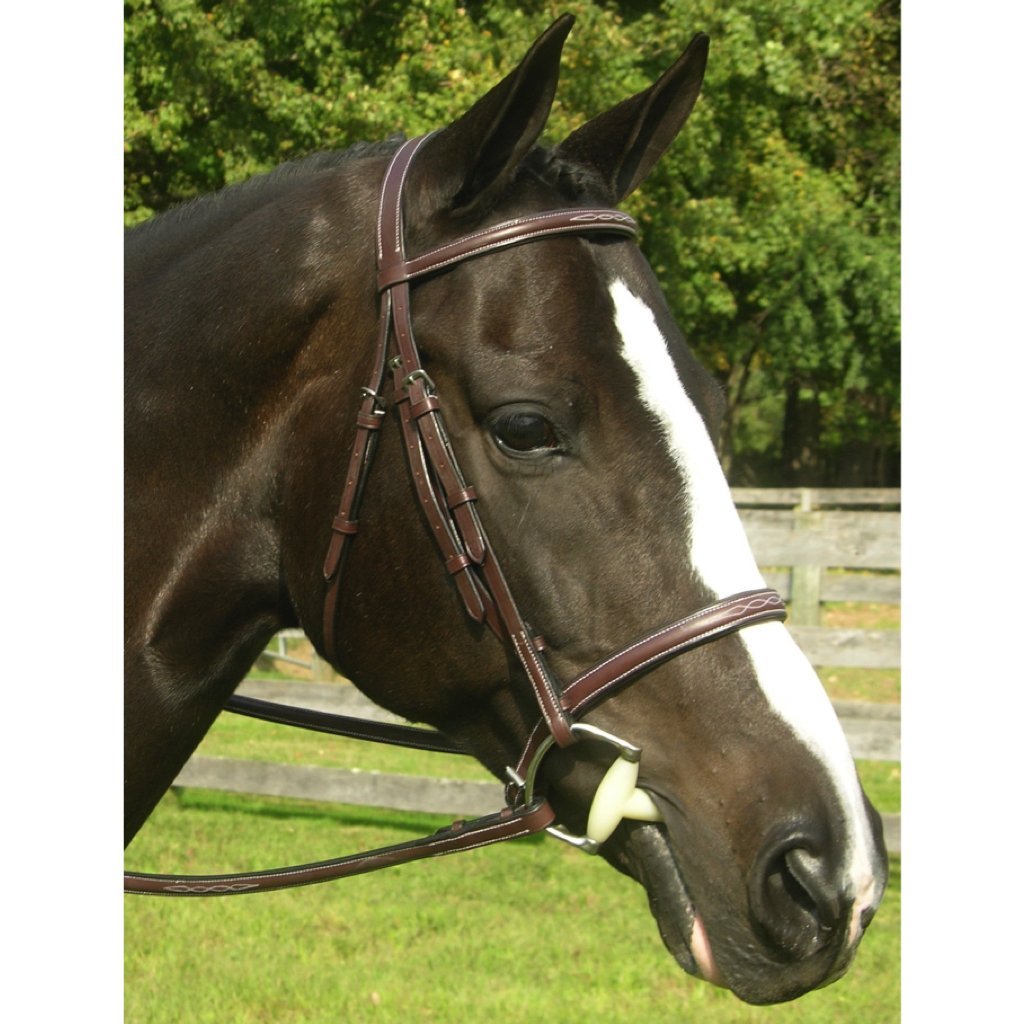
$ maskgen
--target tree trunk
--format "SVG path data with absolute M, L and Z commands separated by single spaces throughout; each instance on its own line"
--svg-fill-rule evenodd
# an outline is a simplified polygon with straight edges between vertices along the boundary
M 821 477 L 820 430 L 821 412 L 817 394 L 797 380 L 791 380 L 787 386 L 782 445 L 783 468 L 786 486 L 822 486 Z

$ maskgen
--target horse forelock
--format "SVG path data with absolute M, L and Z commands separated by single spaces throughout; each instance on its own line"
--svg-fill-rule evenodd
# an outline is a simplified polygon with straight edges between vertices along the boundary
M 527 156 L 519 166 L 512 182 L 513 186 L 525 180 L 541 181 L 551 186 L 565 201 L 609 205 L 613 205 L 612 199 L 607 193 L 607 187 L 597 173 L 591 168 L 578 163 L 561 155 L 558 150 L 537 146 Z

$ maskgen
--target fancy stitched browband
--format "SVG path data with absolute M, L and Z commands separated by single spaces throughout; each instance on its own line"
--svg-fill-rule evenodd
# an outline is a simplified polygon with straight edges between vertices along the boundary
M 463 237 L 414 258 L 405 256 L 402 201 L 405 178 L 414 157 L 430 135 L 404 142 L 393 158 L 384 177 L 377 227 L 378 284 L 381 305 L 372 377 L 362 389 L 355 437 L 323 567 L 325 585 L 323 632 L 326 655 L 334 661 L 338 599 L 348 546 L 358 531 L 358 510 L 386 412 L 381 392 L 388 367 L 392 371 L 394 398 L 413 484 L 445 567 L 471 620 L 485 624 L 513 652 L 533 690 L 541 715 L 515 768 L 508 768 L 507 805 L 492 815 L 455 823 L 421 839 L 317 863 L 241 874 L 188 876 L 125 873 L 125 891 L 169 895 L 219 895 L 293 887 L 354 875 L 413 860 L 471 849 L 545 830 L 592 853 L 625 816 L 657 821 L 657 812 L 646 793 L 635 789 L 641 749 L 578 719 L 616 690 L 670 658 L 755 623 L 786 618 L 783 600 L 773 589 L 757 589 L 729 597 L 632 642 L 562 687 L 546 664 L 543 645 L 521 615 L 476 510 L 478 495 L 463 477 L 450 443 L 435 387 L 422 366 L 412 330 L 410 287 L 414 282 L 472 258 L 531 241 L 568 234 L 609 234 L 634 239 L 637 225 L 628 215 L 611 209 L 570 208 L 519 217 Z M 554 811 L 535 787 L 541 761 L 553 744 L 564 748 L 585 738 L 609 743 L 618 755 L 594 795 L 586 836 L 571 836 L 554 827 Z M 365 721 L 235 695 L 225 709 L 256 718 L 354 738 L 453 753 L 467 753 L 435 730 Z

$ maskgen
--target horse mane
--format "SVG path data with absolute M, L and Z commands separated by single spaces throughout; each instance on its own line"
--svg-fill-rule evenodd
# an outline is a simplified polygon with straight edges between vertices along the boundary
M 204 228 L 214 228 L 223 217 L 236 218 L 274 198 L 275 194 L 301 180 L 338 168 L 358 159 L 389 155 L 406 139 L 404 134 L 398 133 L 378 142 L 356 142 L 342 150 L 321 151 L 280 165 L 274 169 L 213 192 L 184 201 L 125 231 L 134 243 L 154 243 L 166 239 L 178 230 L 205 220 Z M 557 151 L 537 146 L 529 152 L 517 170 L 509 188 L 525 179 L 543 182 L 553 188 L 569 202 L 604 201 L 604 187 L 593 172 L 560 156 Z
M 205 218 L 213 226 L 224 216 L 235 218 L 265 203 L 278 193 L 296 182 L 336 168 L 358 159 L 393 153 L 406 138 L 399 133 L 377 142 L 356 142 L 342 150 L 322 151 L 284 163 L 273 169 L 207 194 L 183 201 L 126 230 L 133 242 L 154 242 L 181 228 Z

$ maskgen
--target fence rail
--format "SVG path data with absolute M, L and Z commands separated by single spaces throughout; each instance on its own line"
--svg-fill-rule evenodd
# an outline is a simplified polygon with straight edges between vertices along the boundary
M 883 509 L 899 509 L 901 505 L 901 490 L 897 488 L 814 488 L 802 487 L 780 488 L 748 488 L 736 487 L 731 489 L 733 501 L 738 507 L 833 508 L 846 508 L 867 507 Z
M 900 491 L 896 489 L 806 489 L 734 490 L 733 495 L 758 564 L 765 572 L 766 580 L 789 602 L 790 622 L 793 627 L 820 627 L 822 601 L 842 601 L 898 604 L 900 600 Z M 833 645 L 847 657 L 856 646 L 867 652 L 862 660 L 826 661 L 832 648 L 815 643 L 803 649 L 817 667 L 834 664 L 889 668 L 899 667 L 898 641 L 864 633 L 855 644 L 849 638 Z

